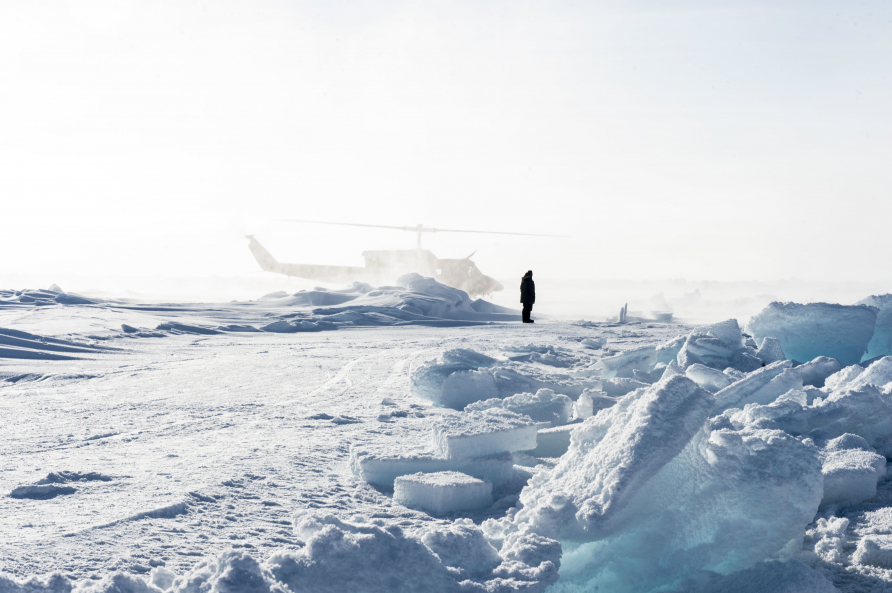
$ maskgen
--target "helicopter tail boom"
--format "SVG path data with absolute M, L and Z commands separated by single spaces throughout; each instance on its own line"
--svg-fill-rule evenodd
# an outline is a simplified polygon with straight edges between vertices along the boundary
M 261 268 L 265 271 L 296 277 L 327 282 L 348 282 L 366 276 L 367 270 L 361 267 L 314 265 L 281 263 L 277 260 L 251 235 L 246 235 L 250 242 L 248 246 Z

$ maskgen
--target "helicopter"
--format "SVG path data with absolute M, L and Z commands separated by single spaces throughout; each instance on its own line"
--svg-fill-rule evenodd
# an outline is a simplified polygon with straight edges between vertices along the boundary
M 504 290 L 504 286 L 493 278 L 483 274 L 471 259 L 475 252 L 462 259 L 440 259 L 432 252 L 421 247 L 421 241 L 423 233 L 451 232 L 556 237 L 555 235 L 447 229 L 438 229 L 420 224 L 413 226 L 396 226 L 288 219 L 282 222 L 289 222 L 393 229 L 417 233 L 416 249 L 363 251 L 362 255 L 365 261 L 365 267 L 281 263 L 266 250 L 253 235 L 246 235 L 250 242 L 248 246 L 261 268 L 265 271 L 296 277 L 327 282 L 369 281 L 374 282 L 395 278 L 404 274 L 415 272 L 423 276 L 431 277 L 442 283 L 464 291 L 473 298 Z

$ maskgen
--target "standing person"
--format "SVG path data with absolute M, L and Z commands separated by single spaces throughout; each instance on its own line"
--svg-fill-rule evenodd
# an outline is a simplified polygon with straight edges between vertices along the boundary
M 535 285 L 532 277 L 533 273 L 530 269 L 523 277 L 520 287 L 521 296 L 520 297 L 520 302 L 523 303 L 522 317 L 523 323 L 534 323 L 530 316 L 535 300 Z

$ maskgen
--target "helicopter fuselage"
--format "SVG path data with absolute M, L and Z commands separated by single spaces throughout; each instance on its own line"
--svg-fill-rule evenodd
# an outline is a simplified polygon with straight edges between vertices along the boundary
M 404 250 L 379 250 L 362 252 L 366 266 L 359 267 L 280 263 L 253 237 L 249 235 L 249 247 L 263 270 L 298 277 L 328 282 L 364 281 L 377 283 L 392 281 L 404 274 L 415 272 L 423 276 L 435 278 L 442 283 L 462 290 L 475 297 L 503 290 L 504 286 L 491 277 L 484 275 L 470 258 L 458 259 L 439 259 L 429 250 L 420 248 Z

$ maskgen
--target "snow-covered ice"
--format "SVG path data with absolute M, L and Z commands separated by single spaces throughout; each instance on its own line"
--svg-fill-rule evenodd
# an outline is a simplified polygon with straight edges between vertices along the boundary
M 835 591 L 892 591 L 892 485 L 885 458 L 892 453 L 892 358 L 839 355 L 855 338 L 806 325 L 814 356 L 797 359 L 781 332 L 745 336 L 734 319 L 707 326 L 577 323 L 540 319 L 534 327 L 508 323 L 511 313 L 460 296 L 429 279 L 409 277 L 393 288 L 355 285 L 218 305 L 156 304 L 88 299 L 56 291 L 5 291 L 0 296 L 0 459 L 0 591 L 487 591 Z
M 469 412 L 494 408 L 500 408 L 522 415 L 528 416 L 536 422 L 547 422 L 552 426 L 559 426 L 567 423 L 573 411 L 573 401 L 566 395 L 556 394 L 550 389 L 540 389 L 535 394 L 529 393 L 521 393 L 503 399 L 495 398 L 477 402 L 466 406 L 465 411 Z
M 448 472 L 418 473 L 401 476 L 395 479 L 394 494 L 394 501 L 407 507 L 438 514 L 443 514 L 458 511 L 479 510 L 488 508 L 493 502 L 492 496 L 493 486 L 491 482 L 458 472 Z
M 432 430 L 434 447 L 439 454 L 448 459 L 466 459 L 499 453 L 532 449 L 536 447 L 536 424 L 530 417 L 499 408 L 488 408 L 461 414 L 448 414 L 439 416 L 434 422 Z

